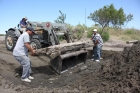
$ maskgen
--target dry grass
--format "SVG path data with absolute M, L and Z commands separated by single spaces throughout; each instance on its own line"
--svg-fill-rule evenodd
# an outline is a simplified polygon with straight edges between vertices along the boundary
M 5 34 L 0 34 L 0 36 L 5 36 Z
M 140 40 L 140 30 L 132 29 L 125 29 L 127 30 L 121 29 L 116 29 L 110 28 L 106 28 L 105 32 L 106 31 L 108 31 L 110 35 L 110 39 L 123 40 L 121 41 L 135 40 Z

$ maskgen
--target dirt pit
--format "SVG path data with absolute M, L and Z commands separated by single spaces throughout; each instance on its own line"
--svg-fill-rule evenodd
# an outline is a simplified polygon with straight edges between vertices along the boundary
M 123 51 L 115 51 L 103 50 L 103 58 L 104 58 L 100 63 L 96 63 L 96 62 L 90 60 L 92 53 L 91 51 L 89 52 L 88 57 L 86 63 L 72 69 L 70 69 L 66 72 L 65 72 L 60 75 L 56 74 L 54 70 L 48 65 L 49 59 L 50 58 L 39 56 L 41 57 L 34 57 L 30 56 L 32 63 L 32 65 L 33 75 L 35 79 L 30 83 L 22 82 L 20 79 L 21 74 L 22 70 L 19 63 L 16 61 L 12 55 L 12 52 L 6 50 L 5 46 L 3 42 L 1 42 L 0 47 L 0 89 L 2 93 L 139 93 L 139 68 L 138 70 L 139 64 L 139 50 L 140 44 L 134 45 L 130 48 L 126 48 L 125 47 Z

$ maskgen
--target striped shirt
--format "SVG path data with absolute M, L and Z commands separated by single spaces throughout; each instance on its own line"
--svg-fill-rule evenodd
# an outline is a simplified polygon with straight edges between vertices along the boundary
M 96 35 L 93 34 L 92 38 L 93 40 L 94 45 L 97 40 L 98 40 L 98 44 L 96 45 L 102 46 L 103 45 L 103 41 L 100 34 L 96 33 Z

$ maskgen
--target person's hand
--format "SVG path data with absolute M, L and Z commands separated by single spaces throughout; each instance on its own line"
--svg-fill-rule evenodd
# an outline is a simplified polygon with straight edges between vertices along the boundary
M 27 28 L 27 26 L 24 26 L 24 28 Z
M 36 50 L 36 47 L 33 47 L 32 50 Z
M 92 38 L 89 39 L 92 40 Z
M 31 56 L 35 56 L 36 54 L 34 49 L 32 53 L 31 51 Z

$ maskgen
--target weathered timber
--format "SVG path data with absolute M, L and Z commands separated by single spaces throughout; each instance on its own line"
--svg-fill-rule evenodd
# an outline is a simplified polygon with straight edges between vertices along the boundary
M 68 58 L 72 56 L 76 56 L 82 54 L 82 53 L 86 53 L 88 51 L 84 50 L 79 50 L 81 51 L 77 51 L 66 54 L 62 55 L 61 56 L 62 59 Z
M 86 42 L 79 42 L 69 43 L 57 45 L 51 46 L 48 47 L 35 50 L 35 53 L 38 55 L 45 54 L 51 57 L 51 58 L 55 58 L 55 57 L 60 55 L 63 54 L 67 53 L 68 52 L 72 52 L 77 51 L 83 49 L 88 46 L 92 46 L 89 44 L 89 41 L 84 41 Z
M 133 43 L 137 43 L 139 41 L 137 40 L 133 40 L 131 41 L 126 41 L 127 44 Z

